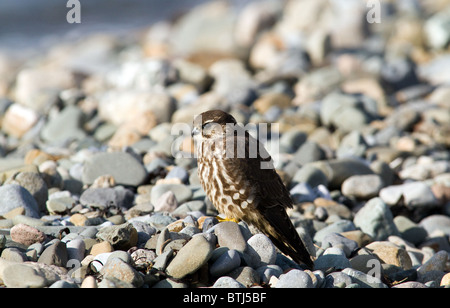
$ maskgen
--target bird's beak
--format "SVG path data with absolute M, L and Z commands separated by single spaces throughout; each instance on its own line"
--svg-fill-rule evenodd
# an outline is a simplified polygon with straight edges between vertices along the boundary
M 200 133 L 200 129 L 199 131 L 198 127 L 194 127 L 191 133 L 192 138 L 193 136 L 199 134 Z

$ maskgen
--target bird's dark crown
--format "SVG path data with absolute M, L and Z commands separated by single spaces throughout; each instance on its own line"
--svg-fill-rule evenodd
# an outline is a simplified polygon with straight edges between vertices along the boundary
M 208 123 L 218 123 L 216 124 L 224 125 L 228 123 L 232 124 L 236 124 L 237 123 L 234 117 L 232 116 L 228 113 L 221 110 L 210 110 L 200 114 L 198 117 L 201 117 L 201 123 L 202 125 Z

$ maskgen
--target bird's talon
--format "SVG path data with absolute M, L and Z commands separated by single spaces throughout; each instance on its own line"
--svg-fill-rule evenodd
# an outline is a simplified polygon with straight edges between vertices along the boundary
M 217 216 L 216 217 L 216 218 L 219 222 L 230 221 L 237 223 L 239 223 L 239 220 L 232 218 L 223 217 L 219 215 Z

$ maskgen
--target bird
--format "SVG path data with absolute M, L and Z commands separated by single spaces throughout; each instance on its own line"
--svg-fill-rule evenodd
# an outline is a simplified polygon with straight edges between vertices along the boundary
M 192 135 L 194 141 L 199 180 L 204 191 L 219 213 L 225 215 L 228 220 L 243 221 L 254 226 L 261 232 L 266 235 L 281 252 L 289 256 L 297 263 L 306 265 L 309 269 L 313 269 L 313 262 L 310 255 L 285 210 L 293 207 L 293 202 L 288 191 L 274 167 L 272 158 L 257 138 L 253 138 L 235 119 L 231 114 L 221 110 L 208 110 L 194 117 Z

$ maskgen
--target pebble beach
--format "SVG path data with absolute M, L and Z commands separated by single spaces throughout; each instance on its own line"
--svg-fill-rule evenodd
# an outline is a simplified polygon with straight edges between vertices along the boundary
M 375 1 L 375 8 L 359 0 L 266 0 L 249 2 L 238 9 L 225 1 L 207 1 L 169 20 L 163 20 L 124 35 L 96 33 L 74 41 L 56 43 L 26 59 L 0 52 L 0 287 L 17 288 L 450 288 L 450 1 Z M 278 251 L 269 238 L 244 222 L 222 221 L 200 185 L 190 131 L 194 116 L 212 108 L 228 111 L 242 124 L 268 127 L 271 134 L 264 142 L 295 204 L 287 213 L 314 259 L 314 269 L 306 269 Z

